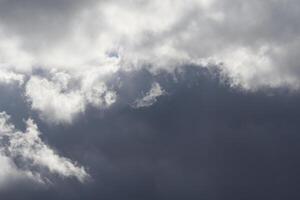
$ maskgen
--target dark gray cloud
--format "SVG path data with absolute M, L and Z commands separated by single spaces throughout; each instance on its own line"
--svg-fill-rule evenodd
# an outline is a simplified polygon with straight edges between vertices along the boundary
M 3 193 L 7 199 L 28 199 L 32 198 L 55 199 L 121 199 L 264 199 L 282 199 L 286 198 L 297 199 L 300 195 L 297 188 L 299 168 L 298 154 L 299 150 L 298 135 L 299 95 L 291 93 L 284 88 L 280 90 L 268 89 L 261 92 L 249 93 L 234 89 L 220 81 L 217 73 L 191 67 L 183 73 L 178 73 L 176 77 L 166 74 L 155 76 L 146 71 L 130 75 L 120 74 L 124 83 L 122 91 L 136 90 L 136 97 L 142 91 L 148 91 L 153 81 L 157 81 L 164 88 L 169 91 L 169 95 L 160 97 L 158 102 L 152 106 L 136 110 L 128 104 L 134 96 L 118 102 L 110 110 L 102 111 L 90 110 L 71 126 L 59 126 L 53 127 L 38 121 L 41 131 L 45 133 L 44 138 L 53 146 L 65 155 L 87 166 L 89 172 L 94 179 L 90 182 L 82 185 L 72 180 L 57 180 L 56 184 L 44 189 L 25 188 L 16 194 L 14 188 Z M 133 95 L 135 92 L 124 92 L 123 95 Z

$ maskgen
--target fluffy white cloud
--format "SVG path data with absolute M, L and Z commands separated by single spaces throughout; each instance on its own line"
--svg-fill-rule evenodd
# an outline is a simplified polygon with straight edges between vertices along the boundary
M 48 146 L 41 140 L 39 131 L 36 124 L 30 119 L 26 122 L 27 129 L 24 133 L 16 129 L 9 121 L 10 117 L 5 113 L 1 112 L 0 115 L 0 161 L 1 165 L 0 180 L 0 187 L 4 187 L 8 184 L 12 184 L 14 181 L 18 181 L 22 179 L 25 179 L 40 183 L 48 183 L 51 174 L 55 174 L 64 177 L 74 177 L 83 183 L 89 176 L 83 167 L 80 167 L 69 159 L 59 156 L 55 151 Z
M 133 103 L 133 107 L 135 108 L 148 107 L 152 106 L 153 104 L 157 102 L 157 98 L 165 94 L 165 92 L 157 82 L 154 82 L 151 87 L 151 88 L 142 98 L 138 99 Z
M 81 95 L 78 91 L 66 92 L 63 91 L 63 86 L 56 82 L 52 82 L 44 78 L 36 77 L 31 77 L 31 78 L 26 85 L 26 95 L 31 103 L 32 108 L 41 112 L 41 117 L 45 120 L 55 123 L 60 122 L 65 122 L 69 123 L 72 121 L 74 114 L 84 111 L 84 102 Z
M 116 100 L 116 96 L 115 92 L 111 90 L 102 82 L 97 79 L 92 80 L 92 77 L 83 77 L 75 78 L 64 72 L 58 72 L 54 70 L 50 75 L 50 79 L 37 76 L 32 76 L 26 85 L 26 92 L 25 94 L 31 104 L 32 109 L 37 110 L 40 114 L 41 118 L 51 123 L 71 123 L 74 118 L 79 114 L 84 112 L 87 105 L 91 105 L 97 108 L 106 108 L 113 104 Z M 73 81 L 78 85 L 74 85 Z
M 22 85 L 24 82 L 24 75 L 17 73 L 16 73 L 12 71 L 0 70 L 0 84 L 3 83 L 1 84 L 6 84 L 17 83 L 18 85 Z

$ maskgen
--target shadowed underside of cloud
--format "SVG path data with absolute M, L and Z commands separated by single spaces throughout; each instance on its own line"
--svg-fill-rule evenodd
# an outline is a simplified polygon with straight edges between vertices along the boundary
M 50 126 L 38 120 L 40 129 L 49 144 L 85 166 L 89 166 L 89 172 L 94 181 L 80 185 L 68 179 L 64 181 L 57 181 L 50 189 L 34 191 L 30 190 L 20 191 L 17 195 L 12 192 L 3 193 L 4 196 L 20 199 L 42 198 L 47 199 L 99 199 L 99 197 L 107 199 L 152 199 L 231 199 L 297 199 L 300 195 L 297 187 L 299 180 L 299 122 L 299 95 L 284 88 L 280 89 L 269 89 L 254 93 L 245 92 L 240 89 L 232 89 L 229 83 L 220 80 L 221 75 L 217 73 L 195 67 L 186 67 L 187 71 L 175 73 L 175 77 L 166 73 L 155 76 L 147 71 L 119 74 L 122 80 L 122 86 L 119 90 L 119 99 L 109 109 L 100 111 L 89 107 L 85 114 L 74 120 L 72 126 Z M 160 97 L 156 103 L 151 106 L 140 109 L 132 108 L 132 104 L 137 97 L 150 91 L 154 81 L 169 94 Z

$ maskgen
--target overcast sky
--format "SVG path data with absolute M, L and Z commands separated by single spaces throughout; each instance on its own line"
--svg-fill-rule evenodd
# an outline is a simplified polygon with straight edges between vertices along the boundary
M 167 199 L 208 200 L 299 199 L 300 169 L 299 153 L 300 149 L 300 62 L 298 57 L 300 45 L 300 3 L 295 0 L 184 0 L 4 0 L 0 0 L 0 199 L 11 200 L 43 199 L 48 200 L 96 200 L 100 199 L 115 200 L 163 200 Z

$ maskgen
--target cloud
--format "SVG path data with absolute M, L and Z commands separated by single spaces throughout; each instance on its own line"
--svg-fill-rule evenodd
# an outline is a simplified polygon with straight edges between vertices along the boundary
M 64 122 L 69 123 L 72 121 L 74 114 L 84 111 L 84 101 L 80 93 L 76 91 L 72 92 L 63 92 L 62 85 L 56 84 L 44 78 L 32 77 L 26 85 L 26 95 L 31 103 L 32 109 L 40 111 L 43 119 L 47 121 L 55 123 L 58 122 Z
M 133 106 L 134 108 L 149 107 L 156 103 L 158 97 L 159 97 L 165 94 L 165 92 L 157 82 L 154 82 L 151 87 L 151 89 L 147 92 L 145 96 L 140 99 L 138 99 L 134 102 Z
M 48 183 L 51 179 L 51 175 L 57 175 L 61 177 L 74 177 L 83 183 L 89 176 L 85 170 L 85 169 L 67 158 L 59 156 L 56 152 L 43 142 L 40 137 L 40 133 L 36 124 L 30 118 L 26 122 L 26 131 L 24 132 L 18 130 L 9 122 L 10 118 L 6 113 L 2 112 L 0 115 L 0 161 L 1 165 L 0 182 L 0 186 L 4 186 L 11 181 L 25 179 L 40 183 Z
M 274 88 L 287 87 L 294 90 L 298 90 L 300 86 L 300 74 L 298 57 L 300 25 L 298 20 L 300 7 L 296 0 L 279 1 L 267 0 L 263 2 L 256 0 L 249 2 L 238 0 L 188 0 L 184 3 L 179 0 L 167 0 L 163 2 L 156 0 L 150 2 L 144 0 L 122 1 L 117 0 L 111 1 L 102 0 L 74 1 L 65 0 L 49 2 L 42 0 L 30 0 L 25 2 L 18 0 L 9 1 L 0 0 L 0 83 L 17 83 L 24 86 L 26 97 L 32 108 L 37 111 L 44 120 L 56 123 L 71 123 L 78 114 L 85 112 L 87 106 L 91 105 L 98 108 L 107 108 L 117 100 L 118 95 L 114 88 L 118 85 L 108 86 L 109 79 L 115 78 L 120 71 L 131 73 L 135 70 L 145 69 L 157 74 L 166 71 L 172 73 L 178 69 L 182 72 L 189 65 L 195 65 L 208 68 L 217 66 L 226 78 L 230 80 L 232 86 L 254 91 L 263 88 Z M 34 74 L 40 69 L 49 75 L 42 76 Z
M 0 34 L 1 40 L 0 45 L 1 65 L 5 68 L 29 73 L 33 69 L 37 67 L 47 69 L 55 67 L 63 70 L 74 71 L 86 70 L 94 67 L 131 69 L 148 66 L 154 72 L 161 70 L 173 71 L 175 67 L 195 64 L 208 67 L 212 65 L 218 65 L 226 75 L 232 79 L 232 85 L 239 85 L 247 89 L 256 89 L 267 86 L 272 87 L 288 86 L 296 90 L 299 86 L 299 63 L 297 58 L 299 46 L 299 4 L 296 0 L 278 1 L 268 0 L 263 2 L 256 0 L 249 2 L 238 0 L 189 0 L 184 3 L 178 0 L 167 0 L 163 2 L 156 0 L 150 2 L 142 0 L 126 1 L 55 1 L 51 3 L 42 0 L 18 1 L 1 0 Z M 111 66 L 106 63 L 114 58 L 118 65 Z M 116 56 L 111 56 L 112 50 Z
M 11 72 L 13 71 L 0 70 L 0 85 L 1 83 L 4 84 L 10 84 L 15 83 L 19 85 L 22 85 L 24 82 L 24 75 L 22 74 Z
M 206 69 L 198 69 L 194 67 L 189 67 L 188 71 L 178 74 L 176 80 L 165 72 L 163 76 L 157 77 L 147 73 L 136 73 L 127 84 L 129 89 L 135 86 L 144 88 L 134 97 L 139 96 L 141 91 L 148 91 L 155 78 L 162 88 L 168 91 L 168 96 L 160 98 L 160 102 L 146 109 L 135 109 L 125 104 L 119 104 L 100 117 L 98 112 L 90 110 L 85 114 L 84 119 L 67 127 L 50 127 L 49 136 L 63 149 L 72 149 L 84 158 L 84 165 L 89 167 L 89 171 L 95 182 L 83 185 L 78 188 L 71 185 L 71 192 L 67 193 L 65 188 L 59 189 L 64 196 L 52 196 L 47 199 L 99 199 L 99 195 L 112 199 L 175 199 L 215 199 L 219 197 L 236 200 L 255 197 L 269 199 L 280 199 L 291 196 L 300 197 L 297 185 L 299 177 L 294 175 L 299 173 L 299 155 L 300 147 L 298 143 L 300 125 L 296 116 L 300 115 L 299 103 L 300 95 L 296 93 L 288 94 L 284 91 L 275 90 L 266 92 L 242 92 L 220 83 L 218 79 Z M 236 192 L 236 188 L 247 192 Z M 64 141 L 70 135 L 68 142 Z M 46 191 L 42 196 L 48 196 Z M 129 95 L 130 91 L 123 94 Z M 291 185 L 297 186 L 291 189 Z
M 0 87 L 7 88 L 10 83 L 19 87 L 11 93 L 20 93 L 18 101 L 5 93 L 6 99 L 2 106 L 15 112 L 19 119 L 32 115 L 28 108 L 37 112 L 39 117 L 51 125 L 45 136 L 53 139 L 62 148 L 72 147 L 90 159 L 89 161 L 100 181 L 103 172 L 99 169 L 107 168 L 106 181 L 119 186 L 106 186 L 107 191 L 124 191 L 125 195 L 139 193 L 148 195 L 149 187 L 143 187 L 156 181 L 160 191 L 171 198 L 184 198 L 170 192 L 174 187 L 186 195 L 192 194 L 186 182 L 198 190 L 202 180 L 209 182 L 206 189 L 215 195 L 226 196 L 229 190 L 226 180 L 232 180 L 245 190 L 245 185 L 256 186 L 257 182 L 253 175 L 239 176 L 253 167 L 261 170 L 265 185 L 272 185 L 273 169 L 283 163 L 291 163 L 280 156 L 291 158 L 280 146 L 292 141 L 282 140 L 283 127 L 295 127 L 288 130 L 289 137 L 296 138 L 293 132 L 299 128 L 294 121 L 299 104 L 283 95 L 274 97 L 272 91 L 264 90 L 271 97 L 260 94 L 241 94 L 225 85 L 254 91 L 267 88 L 286 88 L 300 91 L 300 63 L 298 58 L 300 43 L 300 5 L 298 1 L 254 0 L 250 1 L 236 0 L 111 0 L 51 0 L 0 0 Z M 82 182 L 90 176 L 83 167 L 70 159 L 63 157 L 43 142 L 41 133 L 32 119 L 26 121 L 26 132 L 15 127 L 18 123 L 10 122 L 9 116 L 2 112 L 0 116 L 0 188 L 23 180 L 38 183 L 46 183 L 58 177 L 74 178 Z M 172 88 L 167 82 L 173 78 L 166 76 L 165 72 L 172 74 L 176 78 L 190 66 L 219 69 L 217 76 L 229 80 L 222 86 L 202 76 L 197 77 L 201 90 L 175 85 L 179 88 L 175 98 L 166 98 L 167 104 L 159 104 L 148 109 L 137 110 L 137 108 L 150 107 Z M 108 109 L 122 98 L 121 102 L 103 118 L 83 120 L 77 124 L 72 122 L 83 114 L 88 115 L 90 110 Z M 151 71 L 150 82 L 154 82 L 148 92 L 143 93 L 147 79 L 146 75 L 130 84 L 119 75 L 129 76 L 138 72 Z M 57 124 L 72 124 L 56 135 L 50 132 L 60 128 Z M 201 153 L 208 150 L 219 157 L 212 159 Z M 102 152 L 109 167 L 102 165 L 98 159 Z M 85 142 L 94 154 L 86 155 L 86 147 L 78 146 Z M 28 103 L 28 107 L 15 105 L 21 101 Z M 136 109 L 122 108 L 123 104 L 130 105 Z M 188 74 L 193 77 L 199 74 L 194 71 Z M 83 139 L 82 132 L 90 136 Z M 273 140 L 261 140 L 262 136 Z M 67 128 L 73 136 L 68 137 Z M 273 165 L 275 154 L 279 155 Z M 270 149 L 264 155 L 266 146 Z M 289 172 L 292 166 L 284 168 Z M 219 187 L 224 189 L 220 194 Z
M 81 113 L 84 113 L 87 105 L 91 105 L 97 108 L 103 109 L 112 105 L 116 100 L 116 96 L 115 92 L 109 89 L 104 82 L 97 80 L 92 80 L 92 77 L 81 77 L 77 79 L 80 83 L 72 88 L 72 78 L 69 74 L 62 72 L 58 72 L 54 70 L 50 75 L 49 73 L 50 79 L 45 78 L 38 76 L 32 76 L 26 84 L 26 88 L 25 95 L 30 103 L 33 110 L 37 110 L 40 114 L 41 118 L 48 122 L 57 124 L 62 123 L 71 123 L 76 116 Z
M 188 196 L 194 199 L 206 198 L 213 199 L 217 196 L 221 196 L 227 199 L 240 199 L 264 196 L 268 199 L 283 199 L 289 196 L 300 196 L 297 187 L 291 189 L 291 185 L 297 185 L 299 169 L 298 165 L 300 147 L 298 143 L 300 125 L 296 116 L 300 115 L 299 104 L 300 95 L 296 93 L 288 93 L 284 90 L 268 90 L 268 94 L 264 92 L 251 93 L 233 89 L 221 83 L 211 71 L 204 68 L 186 67 L 190 70 L 176 74 L 176 79 L 171 75 L 165 72 L 159 76 L 153 75 L 146 71 L 121 75 L 128 77 L 126 81 L 122 81 L 123 93 L 118 93 L 118 98 L 129 95 L 128 101 L 122 104 L 117 104 L 103 115 L 93 109 L 88 109 L 84 116 L 70 126 L 47 126 L 43 123 L 39 124 L 43 140 L 52 145 L 61 152 L 66 152 L 83 166 L 87 166 L 93 181 L 83 184 L 77 183 L 73 179 L 66 178 L 60 181 L 59 177 L 55 177 L 54 184 L 46 189 L 34 189 L 30 191 L 23 188 L 28 184 L 28 177 L 25 184 L 10 186 L 10 192 L 0 192 L 3 199 L 32 199 L 38 197 L 44 199 L 97 199 L 102 196 L 112 199 L 150 199 L 183 199 Z M 143 97 L 140 91 L 149 91 L 153 82 L 159 83 L 161 87 L 168 92 L 168 96 L 159 99 L 160 102 L 146 109 L 134 109 L 127 105 L 133 102 L 138 97 Z M 49 174 L 42 170 L 38 170 L 42 175 L 47 177 L 51 180 L 54 174 Z M 17 111 L 12 114 L 12 120 L 16 120 L 15 116 L 23 114 Z M 22 167 L 17 162 L 13 162 L 18 170 Z M 14 122 L 15 126 L 21 127 L 22 123 Z M 237 188 L 242 191 L 249 191 L 238 193 L 234 192 Z
M 263 88 L 274 88 L 287 87 L 294 90 L 298 90 L 300 86 L 300 75 L 298 54 L 300 43 L 299 5 L 296 0 L 279 1 L 267 0 L 263 2 L 256 0 L 249 2 L 238 0 L 188 0 L 184 2 L 177 0 L 167 0 L 163 2 L 156 0 L 150 2 L 144 0 L 122 1 L 117 0 L 111 1 L 102 0 L 74 1 L 65 0 L 49 2 L 41 0 L 14 1 L 0 0 L 0 83 L 13 83 L 24 84 L 26 98 L 31 105 L 32 109 L 38 111 L 44 120 L 54 123 L 71 123 L 80 113 L 84 113 L 87 106 L 91 105 L 98 108 L 109 108 L 117 99 L 119 94 L 113 89 L 119 86 L 108 86 L 109 79 L 116 76 L 120 71 L 130 73 L 134 70 L 146 69 L 157 75 L 165 70 L 172 73 L 179 68 L 183 69 L 190 64 L 208 68 L 217 66 L 226 78 L 229 78 L 231 85 L 254 91 Z M 46 72 L 45 77 L 34 73 L 39 70 Z

